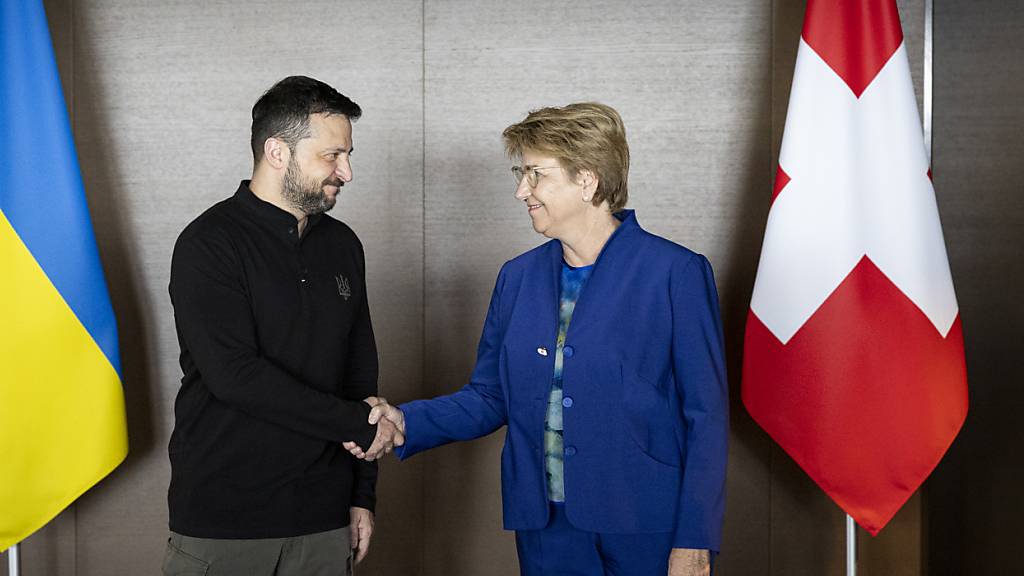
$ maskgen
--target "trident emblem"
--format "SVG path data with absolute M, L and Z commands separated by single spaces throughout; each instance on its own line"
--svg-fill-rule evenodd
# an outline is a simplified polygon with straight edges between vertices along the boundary
M 351 291 L 349 283 L 347 279 L 343 276 L 339 274 L 335 278 L 338 288 L 339 295 L 340 295 L 347 301 L 351 295 Z

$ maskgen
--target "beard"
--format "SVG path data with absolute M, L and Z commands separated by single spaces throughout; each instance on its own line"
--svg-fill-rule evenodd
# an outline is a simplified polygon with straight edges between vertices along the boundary
M 345 183 L 333 176 L 318 183 L 315 179 L 307 178 L 292 156 L 282 182 L 282 195 L 283 199 L 302 212 L 307 215 L 320 214 L 331 210 L 336 202 L 336 198 L 329 198 L 322 188 L 329 185 L 340 187 Z

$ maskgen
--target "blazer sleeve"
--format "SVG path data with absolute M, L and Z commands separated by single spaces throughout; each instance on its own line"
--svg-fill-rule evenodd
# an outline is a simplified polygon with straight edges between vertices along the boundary
M 696 255 L 675 265 L 672 271 L 671 301 L 673 328 L 672 359 L 676 390 L 682 404 L 684 426 L 677 431 L 684 454 L 683 478 L 673 543 L 674 548 L 708 549 L 717 552 L 720 548 L 722 522 L 724 514 L 728 433 L 728 387 L 724 356 L 723 332 L 720 318 L 717 292 L 710 263 L 704 256 Z
M 405 417 L 406 433 L 405 444 L 396 450 L 396 454 L 403 460 L 428 449 L 455 441 L 475 439 L 491 433 L 507 422 L 506 402 L 500 379 L 499 362 L 501 346 L 505 329 L 502 317 L 501 294 L 505 284 L 504 268 L 499 274 L 491 299 L 478 348 L 476 364 L 469 383 L 455 393 L 426 400 L 413 401 L 399 406 Z

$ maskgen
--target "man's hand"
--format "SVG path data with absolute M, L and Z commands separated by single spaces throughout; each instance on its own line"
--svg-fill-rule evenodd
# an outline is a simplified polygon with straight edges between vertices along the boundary
M 709 550 L 697 549 L 673 548 L 670 554 L 669 561 L 668 576 L 710 576 L 710 554 Z
M 372 444 L 365 452 L 354 442 L 344 442 L 343 447 L 358 458 L 370 461 L 375 460 L 390 452 L 394 446 L 402 446 L 404 442 L 404 416 L 399 409 L 388 404 L 385 398 L 369 397 L 364 401 L 372 407 L 368 420 L 369 424 L 377 426 L 377 433 Z
M 355 563 L 358 564 L 364 559 L 368 552 L 370 542 L 374 529 L 374 514 L 370 510 L 359 507 L 350 507 L 350 534 L 351 546 L 355 553 Z
M 383 418 L 395 425 L 402 435 L 404 441 L 405 427 L 404 415 L 400 409 L 387 403 L 386 399 L 378 398 L 376 404 L 371 404 L 372 408 L 368 418 L 369 424 L 376 424 Z M 403 444 L 395 444 L 400 446 Z

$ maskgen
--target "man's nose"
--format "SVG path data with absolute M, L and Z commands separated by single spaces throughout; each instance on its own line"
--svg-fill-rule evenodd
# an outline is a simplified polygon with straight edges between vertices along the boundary
M 346 156 L 338 160 L 335 167 L 335 174 L 344 182 L 350 182 L 353 178 L 352 168 L 350 162 Z

